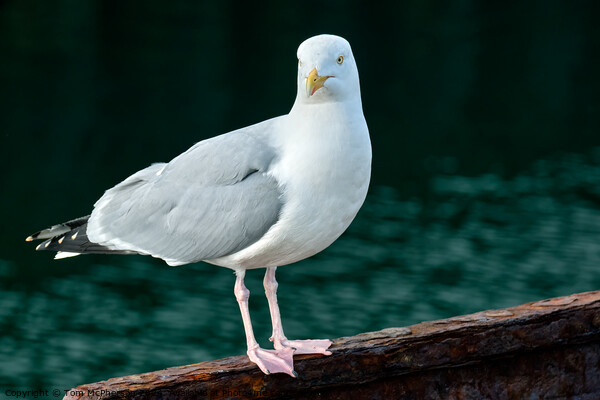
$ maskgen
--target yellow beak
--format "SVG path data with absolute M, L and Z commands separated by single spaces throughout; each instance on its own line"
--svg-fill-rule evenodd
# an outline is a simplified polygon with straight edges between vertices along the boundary
M 311 96 L 318 90 L 324 86 L 324 82 L 332 76 L 319 76 L 316 68 L 314 68 L 307 77 L 306 84 L 306 89 L 307 97 Z

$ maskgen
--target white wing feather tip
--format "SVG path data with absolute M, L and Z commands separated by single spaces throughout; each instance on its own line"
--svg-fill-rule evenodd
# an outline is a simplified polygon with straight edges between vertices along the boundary
M 79 253 L 77 253 L 60 251 L 58 252 L 57 252 L 54 258 L 55 260 L 60 259 L 62 259 L 77 256 L 81 254 Z

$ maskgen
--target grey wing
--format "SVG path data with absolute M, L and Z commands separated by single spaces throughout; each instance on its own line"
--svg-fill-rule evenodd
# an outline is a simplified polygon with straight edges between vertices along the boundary
M 275 159 L 275 152 L 261 141 L 247 134 L 234 132 L 203 141 L 167 164 L 155 164 L 133 175 L 107 192 L 96 204 L 88 223 L 87 234 L 91 241 L 116 250 L 128 250 L 161 258 L 171 265 L 178 265 L 225 256 L 236 252 L 259 240 L 278 219 L 281 206 L 281 192 L 277 181 L 265 172 Z

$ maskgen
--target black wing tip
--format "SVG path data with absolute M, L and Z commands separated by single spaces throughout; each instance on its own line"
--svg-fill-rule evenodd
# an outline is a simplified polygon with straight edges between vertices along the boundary
M 70 231 L 73 231 L 77 228 L 82 226 L 86 224 L 90 216 L 91 215 L 89 215 L 82 217 L 71 220 L 64 223 L 55 225 L 51 227 L 37 232 L 27 237 L 24 241 L 30 242 L 39 239 L 46 239 L 59 238 L 64 235 Z
M 35 232 L 37 233 L 32 234 L 25 239 L 25 241 L 30 242 L 36 240 L 38 238 L 42 231 Z
M 85 216 L 52 227 L 35 233 L 29 236 L 25 239 L 27 242 L 46 239 L 36 246 L 36 251 L 42 251 L 46 250 L 59 252 L 84 254 L 82 253 L 111 254 L 135 254 L 135 251 L 125 250 L 114 250 L 99 244 L 89 241 L 87 234 L 87 221 L 90 216 Z
M 36 251 L 47 250 L 50 245 L 52 241 L 52 239 L 48 239 L 40 243 L 36 246 Z

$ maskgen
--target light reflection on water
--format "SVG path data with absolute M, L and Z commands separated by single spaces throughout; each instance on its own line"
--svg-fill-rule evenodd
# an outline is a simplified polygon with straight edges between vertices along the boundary
M 505 181 L 494 174 L 475 177 L 439 175 L 432 179 L 429 197 L 401 200 L 394 188 L 374 187 L 361 213 L 347 233 L 326 252 L 293 266 L 278 269 L 280 303 L 286 332 L 290 338 L 331 338 L 526 302 L 600 288 L 600 150 L 586 157 L 577 155 L 537 163 L 532 170 Z M 4 388 L 66 388 L 87 382 L 245 353 L 245 338 L 233 290 L 234 277 L 229 270 L 201 264 L 173 269 L 153 259 L 137 257 L 103 257 L 104 264 L 95 264 L 75 274 L 55 277 L 50 270 L 42 283 L 13 285 L 18 264 L 0 260 L 0 328 L 0 385 Z M 262 271 L 249 271 L 246 282 L 251 291 L 251 311 L 256 335 L 265 347 L 271 331 L 268 310 L 261 286 Z

